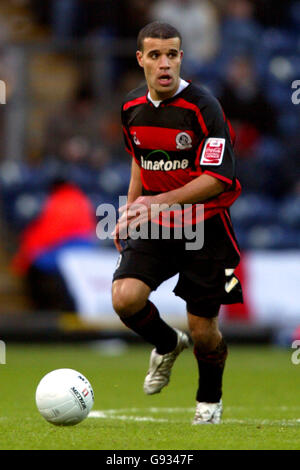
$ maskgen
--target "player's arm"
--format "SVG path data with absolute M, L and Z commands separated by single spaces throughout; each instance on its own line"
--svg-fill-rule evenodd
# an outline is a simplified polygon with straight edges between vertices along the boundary
M 180 188 L 153 196 L 140 196 L 132 202 L 121 208 L 122 215 L 119 220 L 119 229 L 122 233 L 128 230 L 128 227 L 134 229 L 138 226 L 156 217 L 161 211 L 166 209 L 174 204 L 184 204 L 203 203 L 208 200 L 221 194 L 225 189 L 226 185 L 221 181 L 210 175 L 203 174 Z
M 128 192 L 127 198 L 127 202 L 126 207 L 131 204 L 141 196 L 142 192 L 142 185 L 140 171 L 140 167 L 133 157 L 131 168 L 131 174 Z M 126 238 L 122 232 L 123 227 L 127 231 L 127 223 L 128 222 L 124 223 L 124 219 L 120 220 L 120 218 L 117 223 L 114 231 L 112 234 L 114 237 L 114 243 L 118 251 L 121 252 L 122 248 L 120 238 Z M 122 207 L 120 209 L 122 212 Z
M 121 115 L 123 130 L 123 135 L 124 139 L 125 149 L 132 157 L 131 174 L 128 191 L 127 198 L 127 202 L 126 206 L 131 204 L 142 195 L 142 184 L 141 179 L 140 168 L 137 162 L 134 152 L 133 146 L 131 141 L 129 135 L 128 129 L 126 125 L 126 120 L 122 109 Z M 118 251 L 121 252 L 122 248 L 120 241 L 121 238 L 126 238 L 126 234 L 122 233 L 121 234 L 123 226 L 125 230 L 127 233 L 127 223 L 124 227 L 124 218 L 121 222 L 120 217 L 112 234 L 114 238 L 114 243 Z M 118 211 L 123 210 L 120 207 Z
M 226 186 L 223 182 L 212 176 L 205 174 L 201 175 L 185 185 L 177 189 L 164 193 L 154 196 L 159 204 L 166 204 L 170 205 L 175 204 L 187 204 L 202 203 L 221 194 L 225 190 Z
M 141 172 L 139 165 L 137 163 L 133 157 L 132 161 L 131 170 L 131 175 L 128 192 L 128 203 L 131 203 L 139 197 L 142 193 L 142 185 L 140 172 Z
M 132 228 L 156 217 L 162 209 L 166 209 L 166 205 L 171 206 L 174 204 L 188 204 L 203 203 L 212 198 L 216 197 L 224 191 L 226 187 L 225 183 L 210 175 L 203 174 L 180 188 L 166 192 L 153 196 L 140 196 L 132 202 L 121 208 L 122 216 L 120 219 L 120 224 L 127 227 L 130 224 Z

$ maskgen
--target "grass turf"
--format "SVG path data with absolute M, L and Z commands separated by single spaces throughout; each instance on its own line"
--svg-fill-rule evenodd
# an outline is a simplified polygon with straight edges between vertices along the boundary
M 191 426 L 194 412 L 196 385 L 196 364 L 191 349 L 184 352 L 176 361 L 169 386 L 158 395 L 144 396 L 142 386 L 149 359 L 150 347 L 131 346 L 119 355 L 107 355 L 104 350 L 85 345 L 38 345 L 32 346 L 7 344 L 7 364 L 0 365 L 1 387 L 0 450 L 38 450 L 99 450 L 161 450 L 276 449 L 300 449 L 300 367 L 291 363 L 291 351 L 269 347 L 243 347 L 231 346 L 224 378 L 224 410 L 223 421 L 221 425 Z M 89 378 L 94 388 L 95 400 L 92 416 L 75 427 L 57 427 L 46 422 L 37 411 L 34 398 L 36 386 L 43 375 L 52 370 L 60 367 L 68 367 L 78 370 Z

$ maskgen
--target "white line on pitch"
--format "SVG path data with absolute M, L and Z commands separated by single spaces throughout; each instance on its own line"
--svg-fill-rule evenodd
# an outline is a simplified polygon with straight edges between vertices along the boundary
M 139 416 L 114 415 L 113 413 L 108 413 L 101 411 L 96 411 L 91 411 L 89 415 L 88 414 L 88 418 L 95 418 L 110 419 L 114 419 L 126 421 L 131 421 L 146 422 L 144 421 L 153 422 L 169 422 L 169 420 L 168 419 Z
M 112 419 L 125 421 L 146 422 L 171 422 L 172 420 L 164 418 L 155 418 L 151 416 L 134 416 L 120 413 L 135 413 L 139 412 L 146 413 L 154 413 L 163 412 L 167 413 L 186 412 L 190 412 L 194 410 L 194 408 L 151 408 L 129 408 L 119 409 L 97 410 L 91 411 L 88 416 L 89 418 Z M 300 419 L 268 419 L 250 418 L 240 419 L 228 418 L 222 420 L 222 424 L 244 424 L 253 425 L 296 426 L 300 426 Z
M 110 409 L 102 410 L 106 414 L 129 413 L 139 413 L 144 412 L 156 414 L 154 413 L 193 413 L 196 407 L 160 407 L 138 408 L 133 407 L 131 408 Z M 265 411 L 300 411 L 300 406 L 289 406 L 284 405 L 280 406 L 263 406 L 259 407 L 260 410 Z M 252 409 L 257 409 L 257 406 L 225 406 L 226 412 L 246 411 Z

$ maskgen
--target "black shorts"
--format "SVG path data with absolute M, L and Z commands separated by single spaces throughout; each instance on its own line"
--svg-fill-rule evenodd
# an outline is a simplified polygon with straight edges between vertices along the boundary
M 149 286 L 152 290 L 156 290 L 161 283 L 179 273 L 179 278 L 173 292 L 187 302 L 187 311 L 197 316 L 212 317 L 217 315 L 221 304 L 230 304 L 243 302 L 241 285 L 233 273 L 234 268 L 238 265 L 240 259 L 238 245 L 229 219 L 217 215 L 205 221 L 204 226 L 204 246 L 198 250 L 186 250 L 186 244 L 188 240 L 182 239 L 147 239 L 127 240 L 120 256 L 114 275 L 113 280 L 125 278 L 135 278 L 141 280 Z M 225 269 L 230 269 L 233 271 L 229 273 Z

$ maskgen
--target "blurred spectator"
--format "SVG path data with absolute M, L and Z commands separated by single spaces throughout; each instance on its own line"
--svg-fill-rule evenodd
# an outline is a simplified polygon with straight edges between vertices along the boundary
M 137 36 L 140 29 L 144 26 L 150 21 L 149 10 L 151 3 L 146 0 L 124 0 L 121 2 L 119 2 L 117 10 L 118 14 L 118 33 L 121 38 L 126 38 L 132 39 L 136 41 Z
M 229 0 L 223 3 L 223 16 L 221 24 L 221 54 L 223 58 L 233 57 L 237 54 L 253 54 L 257 53 L 260 42 L 261 28 L 254 15 L 254 3 L 250 0 Z
M 28 288 L 29 294 L 36 309 L 44 311 L 58 310 L 75 311 L 75 303 L 60 272 L 58 260 L 61 253 L 67 249 L 75 250 L 84 246 L 94 248 L 96 241 L 96 220 L 93 207 L 87 197 L 74 185 L 58 178 L 52 185 L 47 199 L 39 216 L 26 227 L 21 235 L 19 249 L 14 258 L 12 265 L 15 272 L 25 278 Z
M 100 129 L 103 116 L 103 111 L 96 101 L 89 86 L 82 85 L 79 89 L 73 101 L 68 103 L 52 115 L 49 119 L 46 131 L 45 146 L 44 152 L 45 156 L 58 158 L 66 162 L 78 164 L 86 164 L 89 157 L 94 148 L 98 146 L 101 139 Z
M 275 197 L 281 196 L 286 188 L 286 180 L 281 179 L 283 162 L 286 157 L 282 144 L 277 137 L 277 109 L 266 99 L 256 75 L 252 59 L 247 56 L 240 56 L 232 59 L 226 69 L 226 73 L 219 99 L 225 113 L 232 125 L 236 134 L 235 150 L 237 157 L 237 170 L 244 191 L 263 193 Z
M 62 39 L 83 38 L 96 32 L 100 35 L 106 37 L 117 35 L 117 5 L 109 0 L 30 0 L 31 6 L 35 14 L 37 21 L 41 24 L 50 27 L 53 35 L 56 39 Z
M 88 13 L 87 8 L 88 2 L 82 2 L 82 0 L 52 0 L 50 13 L 51 17 L 51 22 L 54 36 L 58 39 L 68 39 L 74 37 L 80 37 L 85 35 L 88 28 Z
M 237 151 L 240 156 L 247 154 L 256 143 L 262 134 L 276 135 L 276 112 L 271 103 L 267 101 L 256 78 L 255 71 L 252 60 L 246 56 L 241 56 L 233 59 L 228 64 L 225 77 L 219 98 L 225 113 L 232 123 L 237 135 L 236 143 L 237 147 Z
M 300 151 L 300 134 L 293 136 L 293 138 L 287 138 L 283 140 L 283 144 L 286 150 L 288 160 L 282 166 L 280 176 L 280 180 L 285 182 L 285 186 L 286 194 L 300 195 L 300 157 L 299 159 Z
M 164 0 L 160 1 L 156 1 L 151 8 L 150 12 L 152 21 L 156 20 L 170 23 L 181 32 L 183 40 L 183 49 L 185 52 L 185 58 L 186 68 L 196 66 L 215 57 L 219 46 L 219 22 L 216 9 L 212 3 L 205 0 Z
M 285 0 L 284 2 L 281 0 L 253 0 L 254 8 L 254 13 L 256 18 L 263 26 L 268 27 L 278 27 L 286 26 L 289 18 L 289 10 L 292 3 L 296 3 L 292 0 Z
M 130 89 L 131 90 L 137 88 L 143 84 L 145 83 L 144 75 L 141 68 L 136 66 L 134 70 L 130 70 L 123 73 L 119 82 L 117 89 L 116 88 L 117 95 L 116 95 L 119 101 L 119 103 L 122 103 L 122 101 Z
M 5 42 L 9 39 L 10 33 L 8 25 L 6 23 L 5 18 L 4 18 L 0 16 L 0 45 L 5 44 Z
M 151 3 L 146 0 L 122 0 L 122 2 L 118 2 L 117 9 L 117 31 L 116 35 L 119 40 L 132 41 L 132 50 L 129 45 L 129 54 L 125 56 L 121 54 L 115 58 L 115 64 L 114 62 L 115 72 L 114 79 L 116 84 L 116 76 L 118 79 L 117 85 L 119 85 L 123 75 L 129 72 L 135 73 L 137 69 L 137 65 L 135 57 L 136 43 L 137 34 L 141 28 L 151 21 L 149 14 L 149 11 Z

